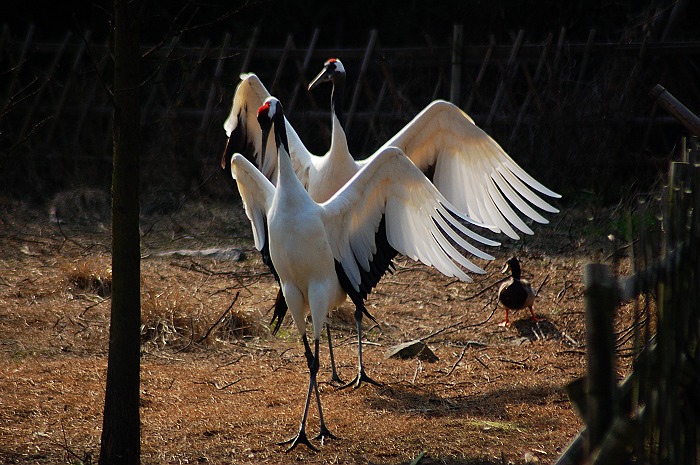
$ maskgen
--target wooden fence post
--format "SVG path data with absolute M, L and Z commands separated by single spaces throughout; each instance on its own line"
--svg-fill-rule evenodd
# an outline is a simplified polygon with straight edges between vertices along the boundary
M 320 33 L 320 28 L 315 28 L 311 39 L 303 62 L 300 68 L 298 65 L 299 78 L 296 83 L 289 104 L 286 109 L 286 114 L 292 115 L 298 96 L 301 87 L 308 87 L 308 82 L 306 78 L 306 73 L 317 44 Z
M 204 114 L 200 126 L 200 134 L 208 125 L 215 99 L 216 99 L 216 93 L 223 71 L 223 67 L 231 37 L 231 33 L 227 32 L 224 37 L 224 40 L 220 52 L 215 71 L 214 79 L 210 88 L 204 111 Z M 197 148 L 198 150 L 199 143 L 197 143 Z
M 258 39 L 260 34 L 260 28 L 256 26 L 253 30 L 253 33 L 250 40 L 248 49 L 241 67 L 241 73 L 250 72 L 249 67 L 254 53 L 257 46 Z
M 350 134 L 350 129 L 354 114 L 356 110 L 359 99 L 360 91 L 369 63 L 370 58 L 376 44 L 378 33 L 376 29 L 373 29 L 370 33 L 370 38 L 361 65 L 356 86 L 353 95 L 350 108 L 346 118 L 345 129 L 346 134 Z
M 21 130 L 19 140 L 23 139 L 32 130 L 31 127 L 35 125 L 33 118 L 36 109 L 40 107 L 44 93 L 49 86 L 48 86 L 56 71 L 59 67 L 62 59 L 65 53 L 72 34 L 69 31 L 65 36 L 63 41 L 60 46 L 48 71 L 44 76 L 44 78 L 37 90 L 33 95 L 33 104 L 25 115 L 24 123 Z
M 292 49 L 296 49 L 293 38 L 293 34 L 288 34 L 285 44 L 279 59 L 278 64 L 273 80 L 271 88 L 271 94 L 275 95 L 279 93 L 278 87 L 281 80 L 285 65 L 290 53 Z
M 496 41 L 494 36 L 490 34 L 489 45 L 486 51 L 480 68 L 472 88 L 467 102 L 465 106 L 465 112 L 469 113 L 476 98 L 479 97 L 479 89 L 487 68 L 490 63 L 493 52 L 496 46 Z
M 700 119 L 686 107 L 681 103 L 661 85 L 657 84 L 652 89 L 649 94 L 653 100 L 663 107 L 666 111 L 674 117 L 690 131 L 694 136 L 700 136 Z
M 588 432 L 586 444 L 587 455 L 589 456 L 605 436 L 617 409 L 615 369 L 613 319 L 617 298 L 616 281 L 612 275 L 608 266 L 601 264 L 589 264 L 584 267 L 583 281 L 585 288 L 585 311 L 587 342 L 587 364 L 588 376 L 586 390 L 586 421 Z
M 494 119 L 499 108 L 500 107 L 504 92 L 511 92 L 511 84 L 517 63 L 516 59 L 524 38 L 524 30 L 520 29 L 515 39 L 508 59 L 505 67 L 502 71 L 501 79 L 495 96 L 492 103 L 490 111 L 485 124 L 486 128 L 491 128 Z
M 461 90 L 462 59 L 463 47 L 463 25 L 459 24 L 455 24 L 453 30 L 452 55 L 451 86 L 450 93 L 450 101 L 456 105 L 459 105 Z

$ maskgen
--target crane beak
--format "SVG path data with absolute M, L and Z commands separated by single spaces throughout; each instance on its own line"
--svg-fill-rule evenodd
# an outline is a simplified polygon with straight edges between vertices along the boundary
M 330 81 L 330 74 L 327 67 L 324 67 L 320 72 L 311 82 L 308 87 L 309 92 L 322 83 Z
M 269 138 L 271 129 L 272 126 L 268 127 L 263 127 L 262 130 L 262 152 L 261 157 L 260 166 L 263 166 L 265 159 L 267 148 L 269 142 Z
M 234 149 L 233 148 L 233 144 L 231 144 L 231 140 L 229 136 L 227 139 L 225 148 L 221 158 L 220 165 L 222 169 L 226 169 L 226 162 L 232 157 Z

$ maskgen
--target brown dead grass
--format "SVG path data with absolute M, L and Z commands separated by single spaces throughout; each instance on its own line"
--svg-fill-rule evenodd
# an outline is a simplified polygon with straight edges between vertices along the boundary
M 537 235 L 520 242 L 507 242 L 495 251 L 497 262 L 486 266 L 487 273 L 470 285 L 448 280 L 434 270 L 401 259 L 396 274 L 386 277 L 368 300 L 368 308 L 380 321 L 380 328 L 366 326 L 366 370 L 384 384 L 339 391 L 329 384 L 328 355 L 323 343 L 319 380 L 327 423 L 339 439 L 328 441 L 317 454 L 301 447 L 288 455 L 275 443 L 292 435 L 298 426 L 308 376 L 297 332 L 287 320 L 278 336 L 272 336 L 267 325 L 276 287 L 251 245 L 248 228 L 239 207 L 205 208 L 199 205 L 172 216 L 144 220 L 143 253 L 141 433 L 143 464 L 216 463 L 250 464 L 287 462 L 405 464 L 425 451 L 421 464 L 453 464 L 552 463 L 580 429 L 581 424 L 562 387 L 585 372 L 581 269 L 584 263 L 607 256 L 609 247 L 599 234 L 587 237 L 577 234 L 587 215 L 562 214 L 550 225 L 537 227 Z M 0 214 L 0 395 L 0 462 L 20 464 L 96 463 L 98 457 L 108 341 L 110 264 L 108 231 L 50 224 L 43 215 L 6 207 Z M 513 328 L 496 327 L 503 317 L 502 309 L 493 312 L 502 261 L 516 252 L 522 261 L 524 273 L 538 287 L 545 279 L 535 310 L 545 321 L 533 326 L 526 312 L 515 313 Z M 332 314 L 334 342 L 341 377 L 348 379 L 355 375 L 356 347 L 352 310 L 348 304 Z M 438 362 L 385 359 L 382 355 L 391 345 L 433 334 L 426 340 L 439 358 Z M 173 255 L 158 256 L 159 251 L 232 245 L 243 248 L 248 259 L 238 262 Z M 630 322 L 630 308 L 622 308 L 617 323 L 621 335 Z M 312 437 L 319 429 L 314 408 L 308 425 Z M 629 359 L 622 358 L 620 376 L 628 370 Z

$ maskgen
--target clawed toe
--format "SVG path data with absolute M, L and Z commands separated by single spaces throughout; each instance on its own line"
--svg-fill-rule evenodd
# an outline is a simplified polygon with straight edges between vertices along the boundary
M 320 433 L 313 439 L 321 441 L 322 446 L 323 445 L 326 439 L 337 439 L 337 437 L 331 433 L 325 425 L 323 425 L 322 424 Z
M 334 373 L 331 378 L 330 383 L 333 385 L 338 386 L 342 386 L 345 384 L 342 380 L 338 375 Z
M 365 373 L 364 369 L 361 369 L 358 374 L 354 379 L 347 383 L 339 387 L 338 389 L 344 389 L 351 386 L 355 389 L 359 388 L 362 384 L 364 382 L 378 386 L 382 386 L 382 384 L 376 381 L 371 378 Z
M 289 452 L 296 448 L 300 443 L 305 445 L 315 452 L 320 451 L 316 447 L 312 445 L 303 429 L 298 432 L 296 436 L 285 441 L 279 442 L 278 441 L 277 445 L 285 445 L 290 444 L 290 447 L 285 452 Z

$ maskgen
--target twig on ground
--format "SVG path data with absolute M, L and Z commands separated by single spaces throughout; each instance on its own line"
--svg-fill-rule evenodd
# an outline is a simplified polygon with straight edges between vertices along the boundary
M 471 324 L 467 324 L 462 320 L 437 330 L 423 337 L 419 338 L 420 341 L 425 341 L 446 331 L 454 328 L 459 327 L 459 328 L 452 332 L 455 332 L 467 328 L 480 326 L 488 322 L 493 316 L 495 312 L 496 308 L 494 308 L 489 316 L 484 320 L 478 323 Z
M 527 367 L 527 365 L 525 362 L 530 358 L 528 357 L 522 361 L 518 361 L 503 357 L 498 357 L 497 360 L 503 362 L 514 364 L 523 367 Z
M 536 295 L 540 296 L 540 291 L 544 285 L 549 279 L 550 275 L 548 273 L 547 275 L 538 288 L 536 292 Z
M 449 371 L 445 376 L 450 376 L 454 371 L 458 365 L 463 359 L 466 351 L 469 347 L 470 346 L 465 346 L 456 362 L 454 363 Z
M 111 299 L 111 296 L 110 296 L 106 298 L 103 298 L 88 306 L 84 308 L 82 312 L 78 315 L 78 318 L 83 319 L 84 319 L 84 314 L 89 310 Z
M 219 385 L 219 383 L 215 381 L 207 380 L 208 381 L 199 382 L 195 381 L 194 384 L 205 384 L 213 386 L 218 390 L 223 390 L 236 384 L 243 380 L 242 376 L 241 378 L 238 379 L 234 381 L 223 385 Z
M 411 384 L 415 384 L 419 371 L 422 371 L 422 362 L 421 360 L 417 360 L 417 364 Z
M 478 292 L 477 293 L 470 296 L 464 298 L 463 300 L 466 301 L 474 299 L 485 293 L 487 291 L 499 285 L 503 282 L 509 279 L 510 279 L 510 277 L 506 277 L 497 281 L 482 289 Z
M 239 290 L 234 297 L 233 301 L 225 311 L 221 315 L 217 320 L 207 331 L 201 338 L 197 340 L 197 343 L 200 343 L 208 337 L 216 326 L 219 325 L 224 318 L 233 307 L 238 299 L 240 292 Z
M 564 332 L 560 333 L 575 346 L 578 347 L 580 347 L 580 343 Z
M 564 283 L 564 288 L 558 292 L 555 301 L 560 302 L 563 297 L 566 293 L 566 291 L 573 286 L 572 282 L 566 281 Z
M 222 365 L 218 365 L 216 369 L 221 368 L 235 364 L 244 358 L 250 355 L 251 354 L 243 354 L 234 360 L 226 363 Z
M 87 249 L 86 248 L 75 240 L 71 238 L 69 238 L 63 230 L 61 226 L 61 222 L 58 218 L 55 222 L 60 232 L 64 239 L 64 240 L 58 248 L 59 252 L 61 250 L 63 246 L 66 242 L 70 242 L 77 246 L 83 250 Z

